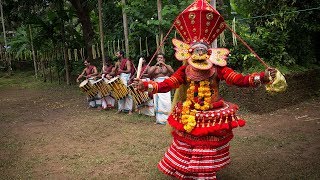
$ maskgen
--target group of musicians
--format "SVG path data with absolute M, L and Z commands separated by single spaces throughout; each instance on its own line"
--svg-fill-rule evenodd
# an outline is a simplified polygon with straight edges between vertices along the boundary
M 156 124 L 166 124 L 168 116 L 170 112 L 171 108 L 171 93 L 169 92 L 167 93 L 159 93 L 152 95 L 145 95 L 149 96 L 148 100 L 140 104 L 134 103 L 132 95 L 129 94 L 122 98 L 117 100 L 111 94 L 106 96 L 102 96 L 101 93 L 97 93 L 94 97 L 88 97 L 89 108 L 96 108 L 101 110 L 105 110 L 112 109 L 117 107 L 117 113 L 125 112 L 131 115 L 134 110 L 140 114 L 144 114 L 148 116 L 156 116 Z M 81 79 L 85 78 L 86 80 L 91 82 L 92 84 L 98 80 L 105 79 L 109 80 L 116 77 L 120 78 L 122 82 L 125 86 L 129 86 L 132 82 L 136 75 L 136 69 L 132 61 L 125 57 L 124 51 L 119 51 L 115 54 L 117 58 L 115 62 L 110 62 L 112 61 L 110 57 L 106 57 L 106 58 L 100 73 L 97 70 L 96 66 L 90 64 L 90 60 L 85 60 L 84 63 L 85 67 L 81 74 L 78 77 L 76 81 L 79 83 Z M 169 77 L 174 72 L 173 68 L 169 65 L 165 63 L 165 55 L 161 53 L 156 56 L 157 63 L 153 66 L 149 66 L 146 59 L 142 57 L 141 79 L 144 81 L 148 81 L 152 80 L 157 82 L 161 82 Z

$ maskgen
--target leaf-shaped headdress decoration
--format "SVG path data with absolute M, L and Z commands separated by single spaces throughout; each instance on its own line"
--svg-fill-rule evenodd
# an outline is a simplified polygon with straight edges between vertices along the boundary
M 175 47 L 176 48 L 174 48 L 176 52 L 175 51 L 175 56 L 177 60 L 182 61 L 189 59 L 191 56 L 190 52 L 189 51 L 191 47 L 190 45 L 181 41 L 176 39 L 172 39 L 172 42 Z

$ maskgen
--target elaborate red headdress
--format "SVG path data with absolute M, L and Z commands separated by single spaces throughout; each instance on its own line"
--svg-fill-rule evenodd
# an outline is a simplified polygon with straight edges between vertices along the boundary
M 197 42 L 204 42 L 210 45 L 225 28 L 224 20 L 222 16 L 205 0 L 197 0 L 186 8 L 183 12 L 179 14 L 174 23 L 174 25 L 181 36 L 184 42 L 190 44 Z

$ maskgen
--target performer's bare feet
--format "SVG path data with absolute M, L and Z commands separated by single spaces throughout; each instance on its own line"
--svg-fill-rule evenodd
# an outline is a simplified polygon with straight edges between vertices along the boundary
M 132 115 L 132 111 L 130 111 L 129 110 L 128 115 Z
M 114 114 L 118 114 L 121 113 L 121 110 L 119 110 Z

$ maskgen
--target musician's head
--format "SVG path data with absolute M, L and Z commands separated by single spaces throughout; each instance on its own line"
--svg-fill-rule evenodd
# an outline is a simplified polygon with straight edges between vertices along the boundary
M 90 66 L 90 63 L 89 59 L 85 59 L 84 62 L 84 64 L 86 67 Z
M 125 52 L 123 50 L 119 50 L 116 54 L 116 57 L 120 59 L 125 57 Z
M 158 53 L 157 56 L 157 63 L 163 62 L 164 64 L 165 60 L 165 57 L 163 53 Z

